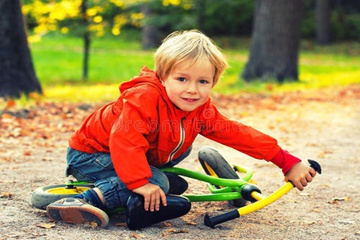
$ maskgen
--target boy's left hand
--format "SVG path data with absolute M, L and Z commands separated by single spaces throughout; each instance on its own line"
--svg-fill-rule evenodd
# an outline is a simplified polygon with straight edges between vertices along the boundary
M 285 177 L 285 181 L 291 181 L 294 185 L 297 188 L 301 191 L 309 184 L 316 175 L 316 171 L 311 167 L 303 162 L 300 162 L 296 164 L 286 173 Z

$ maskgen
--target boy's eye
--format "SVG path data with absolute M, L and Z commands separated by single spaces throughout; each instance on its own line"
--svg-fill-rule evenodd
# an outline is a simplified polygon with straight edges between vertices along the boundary
M 180 78 L 179 76 L 178 81 L 185 82 L 187 80 L 185 78 L 181 77 Z
M 202 84 L 208 84 L 210 82 L 206 80 L 200 80 L 199 82 Z

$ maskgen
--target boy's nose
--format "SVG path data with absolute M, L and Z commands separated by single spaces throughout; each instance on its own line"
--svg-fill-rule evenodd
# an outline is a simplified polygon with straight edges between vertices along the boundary
M 196 84 L 189 83 L 191 84 L 188 85 L 187 92 L 190 93 L 196 93 L 197 91 L 197 89 Z

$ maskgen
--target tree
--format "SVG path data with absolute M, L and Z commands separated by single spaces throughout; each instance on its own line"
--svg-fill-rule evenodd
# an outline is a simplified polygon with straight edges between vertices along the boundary
M 141 7 L 141 11 L 144 17 L 144 19 L 142 29 L 142 47 L 145 49 L 150 49 L 155 47 L 159 45 L 160 41 L 161 41 L 160 36 L 159 28 L 154 23 L 154 21 L 156 14 L 152 8 L 151 10 L 151 4 L 148 2 L 144 3 L 142 3 Z
M 330 43 L 330 1 L 328 0 L 317 0 L 315 1 L 316 5 L 316 42 L 320 45 L 324 45 Z
M 256 0 L 255 11 L 255 18 L 249 59 L 241 76 L 247 81 L 249 81 L 260 78 L 265 81 L 274 77 L 279 83 L 287 79 L 298 80 L 298 53 L 300 41 L 300 28 L 303 6 L 303 0 Z
M 125 7 L 124 0 L 68 0 L 54 1 L 32 0 L 27 0 L 23 10 L 34 26 L 32 39 L 40 40 L 42 36 L 52 31 L 59 31 L 64 34 L 71 33 L 81 37 L 84 41 L 84 52 L 82 78 L 85 82 L 88 78 L 89 60 L 91 41 L 93 37 L 100 37 L 104 35 L 106 28 L 111 28 L 112 35 L 120 35 L 121 27 L 127 23 L 127 20 L 124 11 L 123 11 Z M 130 3 L 136 0 L 128 0 L 129 4 Z
M 198 0 L 194 2 L 196 3 L 195 4 L 197 15 L 197 25 L 200 30 L 204 29 L 204 25 L 206 12 L 206 0 Z
M 141 22 L 142 36 L 142 45 L 144 49 L 148 49 L 156 47 L 160 44 L 162 39 L 167 36 L 169 32 L 176 30 L 193 28 L 196 22 L 191 13 L 195 5 L 194 2 L 198 3 L 198 0 L 194 1 L 190 0 L 136 0 L 134 5 L 140 6 L 141 12 L 143 17 Z
M 19 98 L 23 94 L 28 95 L 32 92 L 42 93 L 42 88 L 36 76 L 28 43 L 23 16 L 21 10 L 21 5 L 20 0 L 2 0 L 0 3 L 0 17 L 1 15 L 0 27 L 0 97 L 11 98 Z
M 91 37 L 89 27 L 89 23 L 88 18 L 86 12 L 88 8 L 87 5 L 87 0 L 82 0 L 81 5 L 81 12 L 83 28 L 84 29 L 82 35 L 83 33 L 84 49 L 83 68 L 83 72 L 82 77 L 83 81 L 87 81 L 88 79 L 89 58 Z

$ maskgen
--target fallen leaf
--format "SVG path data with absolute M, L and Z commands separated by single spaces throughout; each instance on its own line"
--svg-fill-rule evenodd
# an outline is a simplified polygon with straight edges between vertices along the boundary
M 193 225 L 193 226 L 197 225 L 197 223 L 192 221 L 186 221 L 186 225 Z
M 320 146 L 316 143 L 307 143 L 306 146 L 313 147 L 317 147 Z
M 1 122 L 8 123 L 9 121 L 5 119 L 11 119 L 14 117 L 12 115 L 8 113 L 5 113 L 0 116 L 3 118 L 3 121 Z
M 185 229 L 178 229 L 172 228 L 166 231 L 169 233 L 175 234 L 182 233 L 188 233 L 189 231 Z
M 273 91 L 274 87 L 274 85 L 272 84 L 268 84 L 267 83 L 266 88 L 268 91 Z
M 32 152 L 30 151 L 25 151 L 24 154 L 26 156 L 31 156 L 32 154 Z
M 7 101 L 5 108 L 6 109 L 12 108 L 16 106 L 16 101 L 13 99 L 11 99 Z
M 55 223 L 40 223 L 36 225 L 38 227 L 47 229 L 54 228 L 55 227 Z
M 316 221 L 305 221 L 303 222 L 307 225 L 312 225 L 316 223 Z
M 169 222 L 164 222 L 164 226 L 167 227 L 171 227 L 173 225 Z
M 1 157 L 0 160 L 5 161 L 7 161 L 8 163 L 9 159 L 8 157 Z
M 347 197 L 336 197 L 331 200 L 333 201 L 343 201 L 350 200 L 350 197 L 345 198 Z
M 127 224 L 124 222 L 117 222 L 116 224 L 115 222 L 115 226 L 120 227 L 127 227 Z
M 311 211 L 315 212 L 319 212 L 317 213 L 323 212 L 319 209 L 314 209 Z
M 98 224 L 95 222 L 91 222 L 89 223 L 92 229 L 94 229 L 98 228 Z
M 146 235 L 136 233 L 132 233 L 131 232 L 130 237 L 138 239 L 140 238 L 144 238 L 145 236 Z
M 161 234 L 162 237 L 166 237 L 170 234 L 175 234 L 184 233 L 188 233 L 189 231 L 184 229 L 180 229 L 170 228 L 170 229 L 163 231 Z
M 336 204 L 340 201 L 350 201 L 351 199 L 351 197 L 336 197 L 332 199 L 331 202 L 328 203 Z
M 0 198 L 12 198 L 14 194 L 9 192 L 4 192 L 0 194 Z

